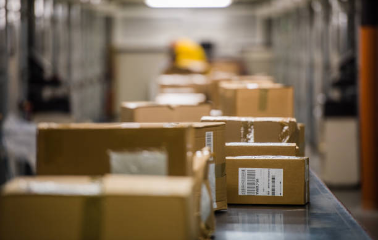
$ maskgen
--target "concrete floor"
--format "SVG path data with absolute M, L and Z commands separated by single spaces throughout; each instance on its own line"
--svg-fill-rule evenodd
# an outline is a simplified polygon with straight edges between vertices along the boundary
M 361 189 L 331 189 L 331 190 L 335 196 L 339 199 L 355 218 L 360 224 L 369 234 L 373 239 L 378 239 L 378 210 L 372 211 L 363 210 L 361 206 Z

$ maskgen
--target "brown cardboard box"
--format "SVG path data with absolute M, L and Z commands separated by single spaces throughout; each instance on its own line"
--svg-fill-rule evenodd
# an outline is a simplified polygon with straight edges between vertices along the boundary
M 193 178 L 185 177 L 117 176 L 108 176 L 104 178 L 92 178 L 84 177 L 38 177 L 18 178 L 6 184 L 1 193 L 0 202 L 0 239 L 15 240 L 42 239 L 72 240 L 87 239 L 97 239 L 102 240 L 113 239 L 193 239 L 197 237 L 196 220 L 194 213 L 193 190 Z
M 213 109 L 220 109 L 220 85 L 224 83 L 231 83 L 235 84 L 240 83 L 240 86 L 245 86 L 246 84 L 250 84 L 265 85 L 274 84 L 274 80 L 272 77 L 268 76 L 259 76 L 255 75 L 257 76 L 237 76 L 231 77 L 217 78 L 211 79 L 210 85 L 209 88 L 210 88 L 209 93 L 209 97 L 212 102 L 213 106 Z
M 157 81 L 159 86 L 159 92 L 162 93 L 200 93 L 208 95 L 209 87 L 209 80 L 207 76 L 198 74 L 172 74 L 168 75 L 160 75 Z
M 206 116 L 201 118 L 201 122 L 226 122 L 225 131 L 225 138 L 226 142 L 273 142 L 294 143 L 298 143 L 298 130 L 297 123 L 295 118 L 263 118 L 241 117 L 236 117 L 220 116 L 218 117 Z
M 209 166 L 210 170 L 209 173 L 209 177 L 210 185 L 214 202 L 213 206 L 215 210 L 220 210 L 227 209 L 226 177 L 225 170 L 225 133 L 224 131 L 225 127 L 225 123 L 206 123 L 192 123 L 195 130 L 195 150 L 200 150 L 205 147 L 209 147 L 213 155 L 210 159 Z
M 196 122 L 200 121 L 201 117 L 205 116 L 210 114 L 211 108 L 210 104 L 186 105 L 162 105 L 151 102 L 123 102 L 121 109 L 121 121 L 124 122 Z
M 201 239 L 209 239 L 213 233 L 215 229 L 215 219 L 213 211 L 213 203 L 209 180 L 208 178 L 209 174 L 209 169 L 210 149 L 206 147 L 201 150 L 196 152 L 193 161 L 194 184 L 195 207 L 197 218 L 198 225 L 199 230 L 198 231 L 200 235 Z
M 302 123 L 298 123 L 299 132 L 298 137 L 298 149 L 297 156 L 305 156 L 305 124 Z
M 224 72 L 236 74 L 236 75 L 241 74 L 242 70 L 242 65 L 240 60 L 236 59 L 213 59 L 211 63 L 211 67 L 212 71 Z
M 296 156 L 297 151 L 297 147 L 295 143 L 253 143 L 235 142 L 230 143 L 226 143 L 226 157 L 239 156 L 258 156 L 267 155 L 288 156 Z
M 167 157 L 166 165 L 168 175 L 177 176 L 190 176 L 192 173 L 192 153 L 194 145 L 194 132 L 190 124 L 148 123 L 93 124 L 53 124 L 43 123 L 38 126 L 37 143 L 37 175 L 101 175 L 111 172 L 110 160 L 114 153 L 121 153 L 128 150 L 143 149 L 150 148 L 159 149 L 165 152 Z
M 227 191 L 228 203 L 239 204 L 278 204 L 299 205 L 306 204 L 309 200 L 309 170 L 308 166 L 309 162 L 308 158 L 287 156 L 246 156 L 242 157 L 226 157 Z
M 223 113 L 223 115 L 230 116 L 240 116 L 263 117 L 294 117 L 294 91 L 292 87 L 288 86 L 283 86 L 280 84 L 270 84 L 263 86 L 263 85 L 248 83 L 243 84 L 239 83 L 220 83 L 220 109 Z

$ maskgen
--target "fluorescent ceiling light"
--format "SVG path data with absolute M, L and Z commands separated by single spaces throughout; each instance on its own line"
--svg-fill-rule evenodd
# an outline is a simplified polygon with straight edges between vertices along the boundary
M 232 2 L 232 0 L 145 0 L 146 5 L 152 8 L 224 8 L 229 6 Z

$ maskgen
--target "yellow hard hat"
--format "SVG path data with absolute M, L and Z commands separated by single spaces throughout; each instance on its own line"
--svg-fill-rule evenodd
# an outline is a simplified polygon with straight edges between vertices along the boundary
M 175 42 L 174 49 L 174 51 L 176 56 L 175 60 L 175 64 L 177 67 L 190 69 L 194 67 L 195 68 L 199 68 L 199 70 L 205 70 L 208 66 L 206 56 L 204 49 L 200 45 L 193 41 L 189 39 L 180 39 Z

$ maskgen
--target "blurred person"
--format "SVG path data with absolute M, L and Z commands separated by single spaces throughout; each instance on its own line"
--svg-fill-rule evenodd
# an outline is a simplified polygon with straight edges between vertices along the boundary
M 202 46 L 194 41 L 186 38 L 182 38 L 172 43 L 170 47 L 170 53 L 171 61 L 170 65 L 164 72 L 164 74 L 190 74 L 194 73 L 201 74 L 205 74 L 209 72 L 209 64 L 207 59 L 206 54 Z

